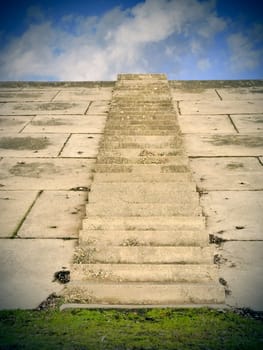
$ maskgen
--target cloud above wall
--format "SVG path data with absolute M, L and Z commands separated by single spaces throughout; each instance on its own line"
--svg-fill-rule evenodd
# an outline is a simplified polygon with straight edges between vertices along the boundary
M 28 8 L 28 27 L 21 36 L 13 38 L 4 48 L 0 55 L 0 80 L 115 80 L 117 74 L 123 72 L 166 72 L 170 78 L 192 76 L 192 71 L 202 74 L 207 71 L 213 71 L 219 63 L 213 53 L 218 50 L 216 42 L 220 35 L 226 35 L 225 44 L 229 51 L 229 65 L 236 69 L 238 65 L 240 69 L 251 69 L 259 64 L 260 50 L 249 42 L 249 37 L 241 33 L 231 33 L 227 38 L 228 21 L 217 15 L 214 1 L 180 0 L 146 0 L 129 9 L 124 9 L 117 7 L 99 17 L 69 14 L 60 18 L 55 21 L 50 18 L 38 7 Z

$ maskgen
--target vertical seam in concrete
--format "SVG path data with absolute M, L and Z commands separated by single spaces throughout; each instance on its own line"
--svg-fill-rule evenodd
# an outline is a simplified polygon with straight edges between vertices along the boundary
M 72 134 L 71 132 L 65 141 L 57 156 L 58 157 L 60 157 L 62 152 L 63 152 L 63 151 L 65 147 L 72 135 Z
M 19 134 L 23 132 L 26 127 L 31 123 L 36 116 L 37 115 L 33 115 L 31 119 L 23 126 L 21 130 L 19 130 L 18 134 L 19 132 Z
M 11 239 L 14 239 L 18 237 L 18 233 L 21 227 L 25 221 L 32 209 L 36 202 L 43 192 L 43 190 L 39 190 L 35 198 L 30 206 L 23 217 L 18 225 L 14 231 L 11 237 Z
M 88 106 L 85 111 L 84 114 L 85 115 L 86 115 L 91 105 L 94 101 L 90 101 L 88 104 Z
M 62 90 L 60 90 L 51 98 L 50 102 L 53 102 L 54 100 Z
M 183 115 L 181 113 L 180 103 L 179 105 L 180 101 L 176 101 L 176 105 L 177 109 L 179 115 Z
M 228 117 L 233 127 L 238 134 L 239 132 L 239 131 L 231 117 L 230 114 L 227 114 Z
M 219 93 L 217 89 L 215 89 L 215 91 L 220 100 L 222 101 L 223 99 Z

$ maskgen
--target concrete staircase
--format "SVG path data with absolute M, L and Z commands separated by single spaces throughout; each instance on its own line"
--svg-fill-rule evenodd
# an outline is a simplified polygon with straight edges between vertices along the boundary
M 172 104 L 168 82 L 164 74 L 142 75 L 123 74 L 118 77 L 95 168 L 94 179 L 91 189 L 87 206 L 87 213 L 80 236 L 71 272 L 71 281 L 63 293 L 68 302 L 104 305 L 119 305 L 156 306 L 196 304 L 223 304 L 225 296 L 223 287 L 218 283 L 217 268 L 213 262 L 213 250 L 209 244 L 195 183 L 192 178 L 175 111 Z

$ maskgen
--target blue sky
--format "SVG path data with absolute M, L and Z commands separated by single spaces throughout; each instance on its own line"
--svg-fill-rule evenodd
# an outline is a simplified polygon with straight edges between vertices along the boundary
M 126 1 L 110 0 L 81 1 L 77 0 L 10 0 L 1 6 L 0 23 L 0 80 L 55 80 L 60 81 L 115 80 L 118 73 L 130 72 L 135 73 L 166 73 L 169 79 L 263 79 L 263 0 L 144 0 L 130 0 Z

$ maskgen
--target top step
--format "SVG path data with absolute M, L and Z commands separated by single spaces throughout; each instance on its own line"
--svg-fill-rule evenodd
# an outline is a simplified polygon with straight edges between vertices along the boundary
M 162 80 L 167 80 L 167 78 L 165 74 L 118 74 L 117 78 L 119 79 L 117 80 L 151 80 L 155 79 Z

